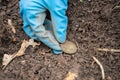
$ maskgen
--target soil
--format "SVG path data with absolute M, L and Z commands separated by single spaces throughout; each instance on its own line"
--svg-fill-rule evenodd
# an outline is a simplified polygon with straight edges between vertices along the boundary
M 83 0 L 83 2 L 80 2 L 80 0 L 69 0 L 69 5 L 68 9 L 67 14 L 69 18 L 68 31 L 67 39 L 72 41 L 76 43 L 78 47 L 78 51 L 73 55 L 69 55 L 64 53 L 60 55 L 54 55 L 48 47 L 43 44 L 34 48 L 30 46 L 26 51 L 24 56 L 16 58 L 9 64 L 5 70 L 5 71 L 0 70 L 1 71 L 0 76 L 0 80 L 62 80 L 66 77 L 67 73 L 73 69 L 77 71 L 78 76 L 75 80 L 101 80 L 101 71 L 99 67 L 94 61 L 91 56 L 95 56 L 101 63 L 102 64 L 105 71 L 105 80 L 120 80 L 120 53 L 110 52 L 101 52 L 95 49 L 98 48 L 119 49 L 120 49 L 120 8 L 115 6 L 120 6 L 120 1 L 118 0 Z M 13 54 L 13 53 L 18 51 L 23 40 L 28 40 L 29 38 L 24 32 L 22 28 L 23 23 L 20 17 L 19 12 L 19 1 L 17 0 L 0 0 L 0 65 L 2 61 L 3 54 Z M 14 34 L 11 30 L 9 25 L 8 24 L 8 19 L 11 19 L 13 24 L 14 25 L 17 32 Z

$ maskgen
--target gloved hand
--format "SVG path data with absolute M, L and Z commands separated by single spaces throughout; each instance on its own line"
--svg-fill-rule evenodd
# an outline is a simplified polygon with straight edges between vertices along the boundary
M 64 43 L 66 39 L 66 32 L 68 21 L 66 14 L 66 12 L 68 4 L 68 0 L 21 0 L 20 3 L 20 13 L 22 18 L 24 22 L 23 29 L 26 33 L 29 36 L 33 39 L 40 41 L 41 41 L 49 47 L 53 49 L 53 53 L 55 54 L 59 54 L 62 53 L 62 50 L 59 44 L 60 43 Z M 46 11 L 49 10 L 51 17 L 52 23 L 50 20 L 46 19 Z

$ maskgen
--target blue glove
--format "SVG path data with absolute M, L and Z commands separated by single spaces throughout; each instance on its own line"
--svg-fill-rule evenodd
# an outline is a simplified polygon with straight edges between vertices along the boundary
M 41 41 L 49 47 L 53 49 L 53 53 L 55 54 L 59 54 L 62 53 L 62 50 L 59 44 L 60 43 L 64 43 L 66 39 L 66 32 L 68 21 L 66 14 L 66 12 L 68 4 L 68 0 L 21 0 L 20 3 L 20 13 L 22 18 L 24 22 L 23 29 L 26 33 L 29 36 L 33 39 L 40 41 Z M 52 23 L 50 20 L 46 19 L 46 11 L 49 10 L 51 17 Z

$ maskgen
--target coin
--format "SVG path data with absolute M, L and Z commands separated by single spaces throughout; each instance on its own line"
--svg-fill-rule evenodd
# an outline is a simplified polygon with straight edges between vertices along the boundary
M 60 44 L 61 48 L 63 51 L 64 52 L 68 54 L 74 54 L 77 50 L 76 44 L 73 43 L 73 42 L 66 40 L 66 42 L 62 44 Z

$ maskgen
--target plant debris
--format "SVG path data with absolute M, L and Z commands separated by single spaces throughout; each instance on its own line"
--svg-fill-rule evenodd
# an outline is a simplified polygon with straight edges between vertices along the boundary
M 78 75 L 74 73 L 70 72 L 69 71 L 65 79 L 63 80 L 75 80 L 75 79 Z
M 71 69 L 70 70 L 64 79 L 65 80 L 76 80 L 74 79 L 78 77 L 79 66 L 80 67 L 77 63 L 76 65 L 73 65 L 75 66 Z
M 109 52 L 120 52 L 120 50 L 118 49 L 113 49 L 101 48 L 97 48 L 98 51 L 102 51 Z
M 105 78 L 104 68 L 103 67 L 99 60 L 95 57 L 93 56 L 94 61 L 99 65 L 101 70 L 102 76 L 102 80 L 106 79 Z
M 15 28 L 12 23 L 11 19 L 8 19 L 8 24 L 10 28 L 11 28 L 13 33 L 15 34 L 16 32 Z
M 27 47 L 31 45 L 34 47 L 37 45 L 41 45 L 38 43 L 34 42 L 34 40 L 32 39 L 28 40 L 30 41 L 23 40 L 20 50 L 18 52 L 11 55 L 7 54 L 4 54 L 2 65 L 4 66 L 3 69 L 3 71 L 6 67 L 14 58 L 24 55 L 26 53 L 24 53 Z

